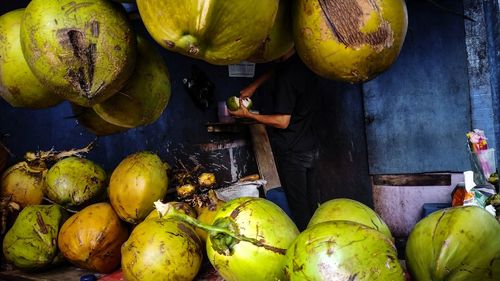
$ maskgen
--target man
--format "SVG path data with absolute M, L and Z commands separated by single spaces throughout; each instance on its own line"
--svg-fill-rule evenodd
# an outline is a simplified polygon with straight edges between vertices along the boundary
M 273 97 L 273 111 L 269 114 L 255 114 L 243 107 L 235 111 L 229 111 L 233 116 L 251 119 L 268 126 L 270 139 L 280 179 L 284 189 L 292 213 L 292 217 L 300 231 L 305 229 L 317 205 L 317 201 L 314 190 L 313 176 L 314 164 L 317 157 L 317 139 L 314 134 L 313 123 L 313 116 L 316 109 L 317 92 L 315 88 L 317 81 L 317 76 L 306 67 L 292 48 L 289 52 L 279 59 L 273 67 L 240 92 L 240 98 L 251 97 L 259 87 L 265 83 L 270 83 Z

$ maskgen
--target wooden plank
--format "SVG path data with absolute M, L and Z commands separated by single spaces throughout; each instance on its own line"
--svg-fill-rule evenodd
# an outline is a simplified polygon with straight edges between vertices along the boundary
M 251 124 L 249 126 L 253 147 L 258 169 L 261 177 L 268 182 L 264 186 L 264 193 L 273 188 L 281 187 L 281 185 L 272 151 L 268 136 L 264 124 Z
M 403 186 L 447 186 L 451 185 L 451 174 L 407 174 L 403 175 L 376 175 L 372 176 L 374 185 Z

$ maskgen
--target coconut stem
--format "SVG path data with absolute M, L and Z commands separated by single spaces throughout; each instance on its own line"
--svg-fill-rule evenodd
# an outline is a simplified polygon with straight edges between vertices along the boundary
M 247 237 L 245 236 L 239 235 L 225 228 L 220 227 L 203 223 L 192 217 L 185 214 L 166 204 L 164 204 L 158 201 L 154 203 L 157 210 L 161 218 L 165 214 L 169 213 L 169 217 L 173 217 L 180 220 L 206 231 L 211 235 L 218 234 L 223 234 L 228 236 L 234 239 L 251 243 L 256 246 L 261 247 L 269 247 L 269 246 L 256 239 Z

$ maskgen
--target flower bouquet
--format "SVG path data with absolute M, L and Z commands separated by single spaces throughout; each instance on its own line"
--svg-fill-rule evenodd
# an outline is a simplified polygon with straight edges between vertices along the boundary
M 468 145 L 472 169 L 474 173 L 474 181 L 476 185 L 485 188 L 492 188 L 495 194 L 498 184 L 498 174 L 496 168 L 495 149 L 488 147 L 487 139 L 485 136 L 484 131 L 477 129 L 467 133 Z

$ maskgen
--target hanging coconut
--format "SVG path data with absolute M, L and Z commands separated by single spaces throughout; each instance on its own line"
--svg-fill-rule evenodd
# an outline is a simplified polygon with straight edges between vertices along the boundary
M 294 40 L 296 49 L 301 58 L 308 67 L 319 75 L 330 79 L 354 83 L 367 81 L 389 68 L 394 62 L 398 56 L 404 41 L 407 29 L 407 12 L 404 0 L 324 0 L 315 1 L 299 0 L 294 3 L 292 15 Z
M 392 239 L 392 235 L 389 228 L 379 215 L 369 207 L 360 202 L 345 198 L 339 198 L 337 199 L 333 199 L 323 203 L 318 207 L 309 221 L 308 228 L 320 223 L 328 221 L 344 220 L 356 222 L 377 230 L 386 235 Z
M 162 162 L 158 155 L 151 152 L 144 151 L 130 155 L 120 162 L 111 175 L 109 186 L 109 198 L 113 207 L 121 219 L 130 223 L 136 224 L 142 221 L 154 208 L 153 202 L 161 200 L 165 197 L 168 186 L 168 179 L 167 172 L 168 164 Z
M 207 255 L 211 263 L 225 280 L 230 281 L 237 280 L 241 281 L 248 280 L 284 280 L 283 269 L 286 251 L 300 232 L 289 217 L 276 205 L 270 201 L 260 198 L 240 197 L 226 202 L 216 214 L 212 225 L 220 228 L 224 228 L 231 232 L 250 239 L 246 241 L 240 240 L 223 233 L 209 233 L 206 245 Z
M 60 97 L 46 89 L 37 79 L 29 67 L 25 59 L 21 48 L 20 37 L 20 26 L 24 13 L 24 9 L 19 9 L 3 14 L 0 18 L 0 96 L 11 105 L 14 107 L 31 108 L 36 109 L 54 106 L 62 101 Z
M 500 280 L 500 225 L 491 214 L 482 208 L 475 206 L 460 206 L 436 211 L 417 223 L 410 233 L 406 246 L 406 263 L 413 280 L 425 280 L 442 281 L 446 280 L 461 281 L 487 281 Z
M 272 28 L 268 35 L 251 57 L 246 60 L 257 63 L 264 63 L 276 60 L 286 54 L 294 45 L 292 29 L 291 10 L 292 1 L 280 1 L 277 15 Z
M 138 61 L 133 75 L 124 87 L 116 94 L 105 101 L 94 106 L 93 108 L 98 115 L 107 122 L 122 127 L 132 128 L 152 123 L 158 119 L 166 107 L 169 101 L 171 93 L 171 85 L 169 77 L 169 73 L 163 57 L 156 47 L 141 36 L 137 37 L 138 47 Z
M 314 225 L 301 233 L 289 248 L 286 254 L 285 270 L 286 280 L 334 280 L 379 281 L 405 281 L 404 272 L 398 260 L 396 249 L 390 239 L 380 232 L 361 224 L 349 221 L 329 221 Z
M 45 269 L 64 260 L 57 247 L 57 238 L 60 227 L 67 217 L 66 212 L 58 206 L 54 205 L 32 205 L 23 209 L 17 218 L 14 224 L 4 237 L 3 244 L 3 252 L 5 257 L 8 262 L 23 270 L 31 271 Z
M 125 279 L 131 281 L 154 280 L 168 280 L 189 281 L 194 280 L 200 268 L 203 255 L 202 243 L 191 226 L 176 219 L 170 218 L 158 219 L 148 219 L 137 225 L 132 232 L 129 238 L 123 245 L 121 250 L 122 256 L 121 262 L 123 274 Z
M 121 89 L 131 74 L 135 65 L 136 53 L 136 37 L 120 5 L 106 0 L 96 0 L 92 1 L 80 0 L 32 0 L 26 8 L 25 13 L 21 26 L 21 43 L 23 52 L 27 62 L 34 74 L 41 82 L 63 98 L 83 106 L 90 106 L 103 101 Z
M 279 0 L 235 0 L 231 1 L 223 0 L 210 1 L 206 0 L 138 0 L 137 4 L 142 19 L 148 31 L 155 40 L 166 49 L 199 59 L 204 60 L 212 64 L 221 65 L 239 63 L 252 55 L 267 37 L 273 25 L 277 13 Z
M 112 207 L 109 203 L 99 203 L 88 206 L 72 216 L 62 225 L 58 238 L 58 245 L 61 252 L 67 260 L 81 268 L 101 273 L 109 273 L 119 267 L 121 259 L 121 254 L 120 250 L 122 245 L 128 238 L 128 231 L 126 227 L 116 214 Z
M 43 178 L 47 169 L 45 165 L 41 166 L 31 165 L 24 161 L 22 161 L 8 168 L 2 175 L 0 185 L 0 193 L 1 197 L 8 197 L 11 202 L 15 202 L 20 205 L 21 208 L 31 205 L 37 205 L 42 203 L 44 194 L 43 193 Z
M 102 196 L 106 191 L 106 184 L 107 176 L 105 172 L 101 167 L 90 160 L 78 157 L 72 156 L 58 161 L 48 170 L 45 177 L 44 190 L 44 194 L 52 201 L 60 205 L 71 208 L 78 208 L 92 203 Z
M 74 117 L 75 117 L 79 124 L 89 131 L 97 136 L 103 136 L 110 135 L 118 133 L 123 132 L 130 128 L 121 127 L 110 123 L 104 120 L 95 112 L 93 108 L 89 108 L 76 105 L 75 103 L 71 105 Z

